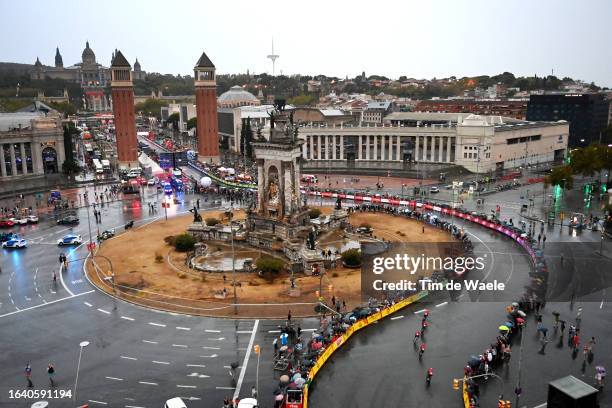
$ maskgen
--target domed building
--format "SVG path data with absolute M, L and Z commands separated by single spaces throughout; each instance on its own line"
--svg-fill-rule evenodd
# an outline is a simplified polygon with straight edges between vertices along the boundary
M 241 86 L 237 86 L 237 85 L 232 87 L 226 92 L 220 95 L 217 100 L 218 106 L 221 108 L 234 108 L 244 106 L 257 106 L 261 103 L 256 96 L 245 90 Z

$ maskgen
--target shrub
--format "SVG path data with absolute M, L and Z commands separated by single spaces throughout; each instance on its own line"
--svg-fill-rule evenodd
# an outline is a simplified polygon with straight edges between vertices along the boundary
M 321 210 L 317 208 L 313 208 L 309 210 L 309 217 L 310 219 L 314 219 L 318 218 L 321 214 Z
M 175 249 L 180 252 L 185 252 L 193 250 L 196 242 L 195 238 L 191 234 L 185 233 L 175 237 L 174 241 Z
M 363 228 L 371 229 L 371 225 L 369 223 L 365 222 L 363 223 L 362 224 L 361 222 L 360 227 Z
M 163 261 L 163 256 L 161 254 L 157 253 L 155 255 L 155 259 L 156 263 L 162 263 Z
M 188 277 L 187 276 L 185 273 L 180 272 L 178 273 L 177 274 L 180 279 L 184 279 Z
M 257 259 L 256 264 L 257 269 L 261 270 L 265 275 L 265 273 L 278 274 L 282 270 L 284 266 L 284 262 L 279 259 L 267 256 L 264 256 Z
M 174 246 L 172 245 L 176 244 L 174 243 L 175 239 L 175 236 L 169 235 L 171 236 L 167 236 L 164 238 L 164 242 L 168 245 Z
M 359 266 L 361 263 L 361 254 L 360 250 L 353 248 L 343 252 L 341 258 L 345 265 L 350 266 Z
M 205 220 L 207 226 L 214 226 L 220 223 L 220 222 L 217 218 L 211 217 L 207 218 Z
M 336 278 L 337 277 L 340 275 L 336 272 L 333 272 L 332 275 L 332 277 Z

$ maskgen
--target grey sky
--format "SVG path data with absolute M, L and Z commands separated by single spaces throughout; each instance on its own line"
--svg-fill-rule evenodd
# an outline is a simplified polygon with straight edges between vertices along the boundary
M 219 73 L 271 72 L 271 62 L 265 58 L 270 52 L 272 35 L 278 55 L 277 73 L 323 74 L 352 77 L 364 71 L 395 77 L 402 75 L 420 78 L 490 74 L 509 71 L 519 75 L 547 75 L 553 70 L 558 77 L 569 76 L 612 88 L 612 53 L 611 40 L 612 0 L 467 0 L 341 1 L 337 0 L 235 1 L 180 0 L 170 1 L 108 0 L 100 2 L 64 0 L 36 0 L 20 1 L 0 0 L 0 39 L 0 61 L 33 63 L 38 55 L 44 64 L 52 65 L 56 46 L 60 47 L 65 66 L 80 61 L 85 42 L 89 40 L 99 62 L 108 65 L 113 48 L 119 48 L 132 64 L 137 56 L 145 71 L 189 74 L 203 49 L 216 65 Z

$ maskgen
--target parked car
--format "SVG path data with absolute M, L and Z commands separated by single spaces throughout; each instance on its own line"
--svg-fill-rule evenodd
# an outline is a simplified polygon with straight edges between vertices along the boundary
M 11 218 L 10 221 L 12 221 L 17 225 L 26 225 L 28 222 L 27 218 L 23 217 L 19 217 L 21 218 Z
M 157 184 L 159 180 L 155 177 L 153 178 L 152 178 L 147 181 L 147 185 L 149 186 L 153 186 Z
M 26 240 L 21 238 L 16 235 L 13 235 L 13 237 L 6 241 L 2 243 L 2 248 L 14 248 L 18 249 L 19 248 L 23 248 L 27 247 L 27 242 Z
M 77 216 L 73 215 L 70 215 L 57 220 L 57 224 L 60 225 L 72 225 L 77 224 L 79 223 L 79 219 Z
M 38 223 L 39 219 L 37 215 L 30 215 L 27 217 L 27 221 L 30 223 Z
M 111 230 L 106 230 L 101 233 L 98 237 L 99 240 L 101 241 L 109 239 L 115 236 L 115 232 L 114 229 L 109 229 Z
M 3 228 L 9 228 L 14 226 L 15 224 L 12 220 L 8 219 L 0 219 L 0 227 Z
M 439 187 L 435 186 L 431 186 L 433 187 L 430 187 L 430 192 L 431 194 L 435 194 L 440 192 Z
M 82 242 L 82 237 L 79 235 L 72 234 L 68 234 L 58 240 L 57 243 L 59 246 L 72 245 L 80 245 Z

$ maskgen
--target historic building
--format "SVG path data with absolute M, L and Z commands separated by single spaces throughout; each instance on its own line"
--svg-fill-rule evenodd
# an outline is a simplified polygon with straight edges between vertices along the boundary
M 120 51 L 115 51 L 111 65 L 111 91 L 112 95 L 118 160 L 120 168 L 133 167 L 138 167 L 138 152 L 134 106 L 134 94 L 131 67 L 127 60 Z
M 38 185 L 37 181 L 46 175 L 56 174 L 60 173 L 65 159 L 64 138 L 61 117 L 56 111 L 47 113 L 38 110 L 33 112 L 0 113 L 0 193 Z
M 216 87 L 215 66 L 204 52 L 203 52 L 194 69 L 196 101 L 197 125 L 196 129 L 197 133 L 198 149 L 198 153 L 200 161 L 205 162 L 212 162 L 216 163 L 220 162 L 219 147 L 219 133 L 218 128 L 217 105 Z
M 315 162 L 345 162 L 345 166 L 349 167 L 349 162 L 373 163 L 377 162 L 432 163 L 462 166 L 471 171 L 481 173 L 559 160 L 564 157 L 568 143 L 569 125 L 566 121 L 552 122 L 530 122 L 496 116 L 484 116 L 469 114 L 394 112 L 384 118 L 384 124 L 375 126 L 337 125 L 333 126 L 307 125 L 300 127 L 299 137 L 305 142 L 302 146 L 302 158 Z
M 252 94 L 244 89 L 240 86 L 237 85 L 232 87 L 226 92 L 225 92 L 218 97 L 217 101 L 219 108 L 233 108 L 243 106 L 257 106 L 261 104 L 260 100 Z

